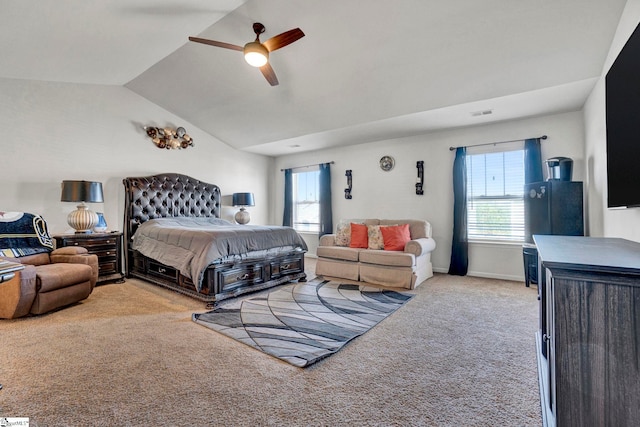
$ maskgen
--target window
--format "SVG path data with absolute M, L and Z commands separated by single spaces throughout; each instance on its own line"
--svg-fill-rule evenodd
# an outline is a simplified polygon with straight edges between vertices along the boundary
M 317 167 L 313 170 L 306 170 L 303 172 L 293 172 L 292 176 L 293 186 L 293 228 L 301 232 L 320 232 L 320 224 L 319 177 L 320 173 Z
M 524 235 L 524 149 L 513 151 L 497 152 L 467 155 L 466 161 L 467 173 L 467 228 L 469 240 L 489 240 L 523 242 Z

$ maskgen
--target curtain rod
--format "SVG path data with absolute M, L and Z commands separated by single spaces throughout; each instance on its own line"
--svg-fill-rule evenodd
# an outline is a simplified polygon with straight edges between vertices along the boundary
M 318 163 L 320 164 L 315 164 L 300 166 L 289 168 L 287 169 L 294 169 L 305 168 L 315 166 L 317 166 L 324 163 Z M 333 161 L 329 161 L 331 162 L 324 162 L 327 163 L 332 164 L 336 163 Z M 280 171 L 285 171 L 285 169 L 280 169 Z
M 450 152 L 459 148 L 475 147 L 479 146 L 494 145 L 513 142 L 524 141 L 527 139 L 515 139 L 517 140 L 502 141 L 498 142 L 486 143 L 469 146 L 453 147 L 449 147 Z M 542 135 L 541 137 L 533 138 L 530 139 L 540 139 L 545 140 L 548 138 L 547 135 Z

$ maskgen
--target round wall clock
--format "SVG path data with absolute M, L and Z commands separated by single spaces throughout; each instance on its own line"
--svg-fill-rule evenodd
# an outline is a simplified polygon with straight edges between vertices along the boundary
M 384 171 L 388 171 L 392 170 L 395 164 L 395 160 L 390 156 L 383 156 L 380 160 L 379 165 L 380 163 L 380 168 Z

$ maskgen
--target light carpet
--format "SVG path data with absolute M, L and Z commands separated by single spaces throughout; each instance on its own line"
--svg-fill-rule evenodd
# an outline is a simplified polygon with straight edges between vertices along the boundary
M 194 313 L 192 319 L 197 323 L 219 332 L 265 353 L 299 367 L 306 367 L 338 351 L 350 341 L 368 331 L 411 299 L 414 295 L 360 285 L 317 279 L 310 282 L 301 282 L 278 289 L 263 296 L 252 298 L 242 301 L 239 308 L 219 308 L 206 313 Z
M 534 335 L 538 328 L 538 306 L 536 286 L 525 288 L 524 283 L 436 274 L 413 291 L 414 298 L 390 316 L 333 355 L 303 369 L 281 361 L 192 322 L 192 313 L 206 311 L 204 303 L 137 279 L 98 286 L 88 299 L 62 310 L 38 316 L 0 321 L 0 417 L 30 417 L 30 426 L 88 426 L 92 427 L 170 425 L 276 426 L 281 427 L 315 426 L 376 427 L 403 426 L 473 427 L 478 426 L 541 426 L 541 418 Z M 221 301 L 222 308 L 240 306 L 236 298 Z M 311 260 L 305 264 L 312 278 Z

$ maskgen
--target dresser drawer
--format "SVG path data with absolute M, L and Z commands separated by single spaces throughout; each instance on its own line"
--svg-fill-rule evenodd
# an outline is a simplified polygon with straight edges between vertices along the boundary
M 178 279 L 178 271 L 171 267 L 149 260 L 147 268 L 147 273 L 174 281 Z
M 98 239 L 84 238 L 83 239 L 69 238 L 65 239 L 64 246 L 81 246 L 87 248 L 90 252 L 94 250 L 99 250 L 102 248 L 114 248 L 118 245 L 118 241 L 114 236 L 109 238 Z
M 302 257 L 291 257 L 271 262 L 271 277 L 275 278 L 286 275 L 303 271 L 303 266 Z
M 99 263 L 99 271 L 100 275 L 120 274 L 119 273 L 118 268 L 119 264 L 115 258 L 111 259 L 113 260 L 103 262 L 102 259 Z
M 261 265 L 250 265 L 234 267 L 229 267 L 223 268 L 215 272 L 219 288 L 221 292 L 227 292 L 242 286 L 249 286 L 264 283 L 266 280 L 266 276 L 265 265 L 259 264 Z
M 89 248 L 88 247 L 89 253 L 96 254 L 99 258 L 101 263 L 105 260 L 113 260 L 117 257 L 118 253 L 115 247 L 112 247 L 108 248 L 101 248 L 94 250 L 89 250 Z

